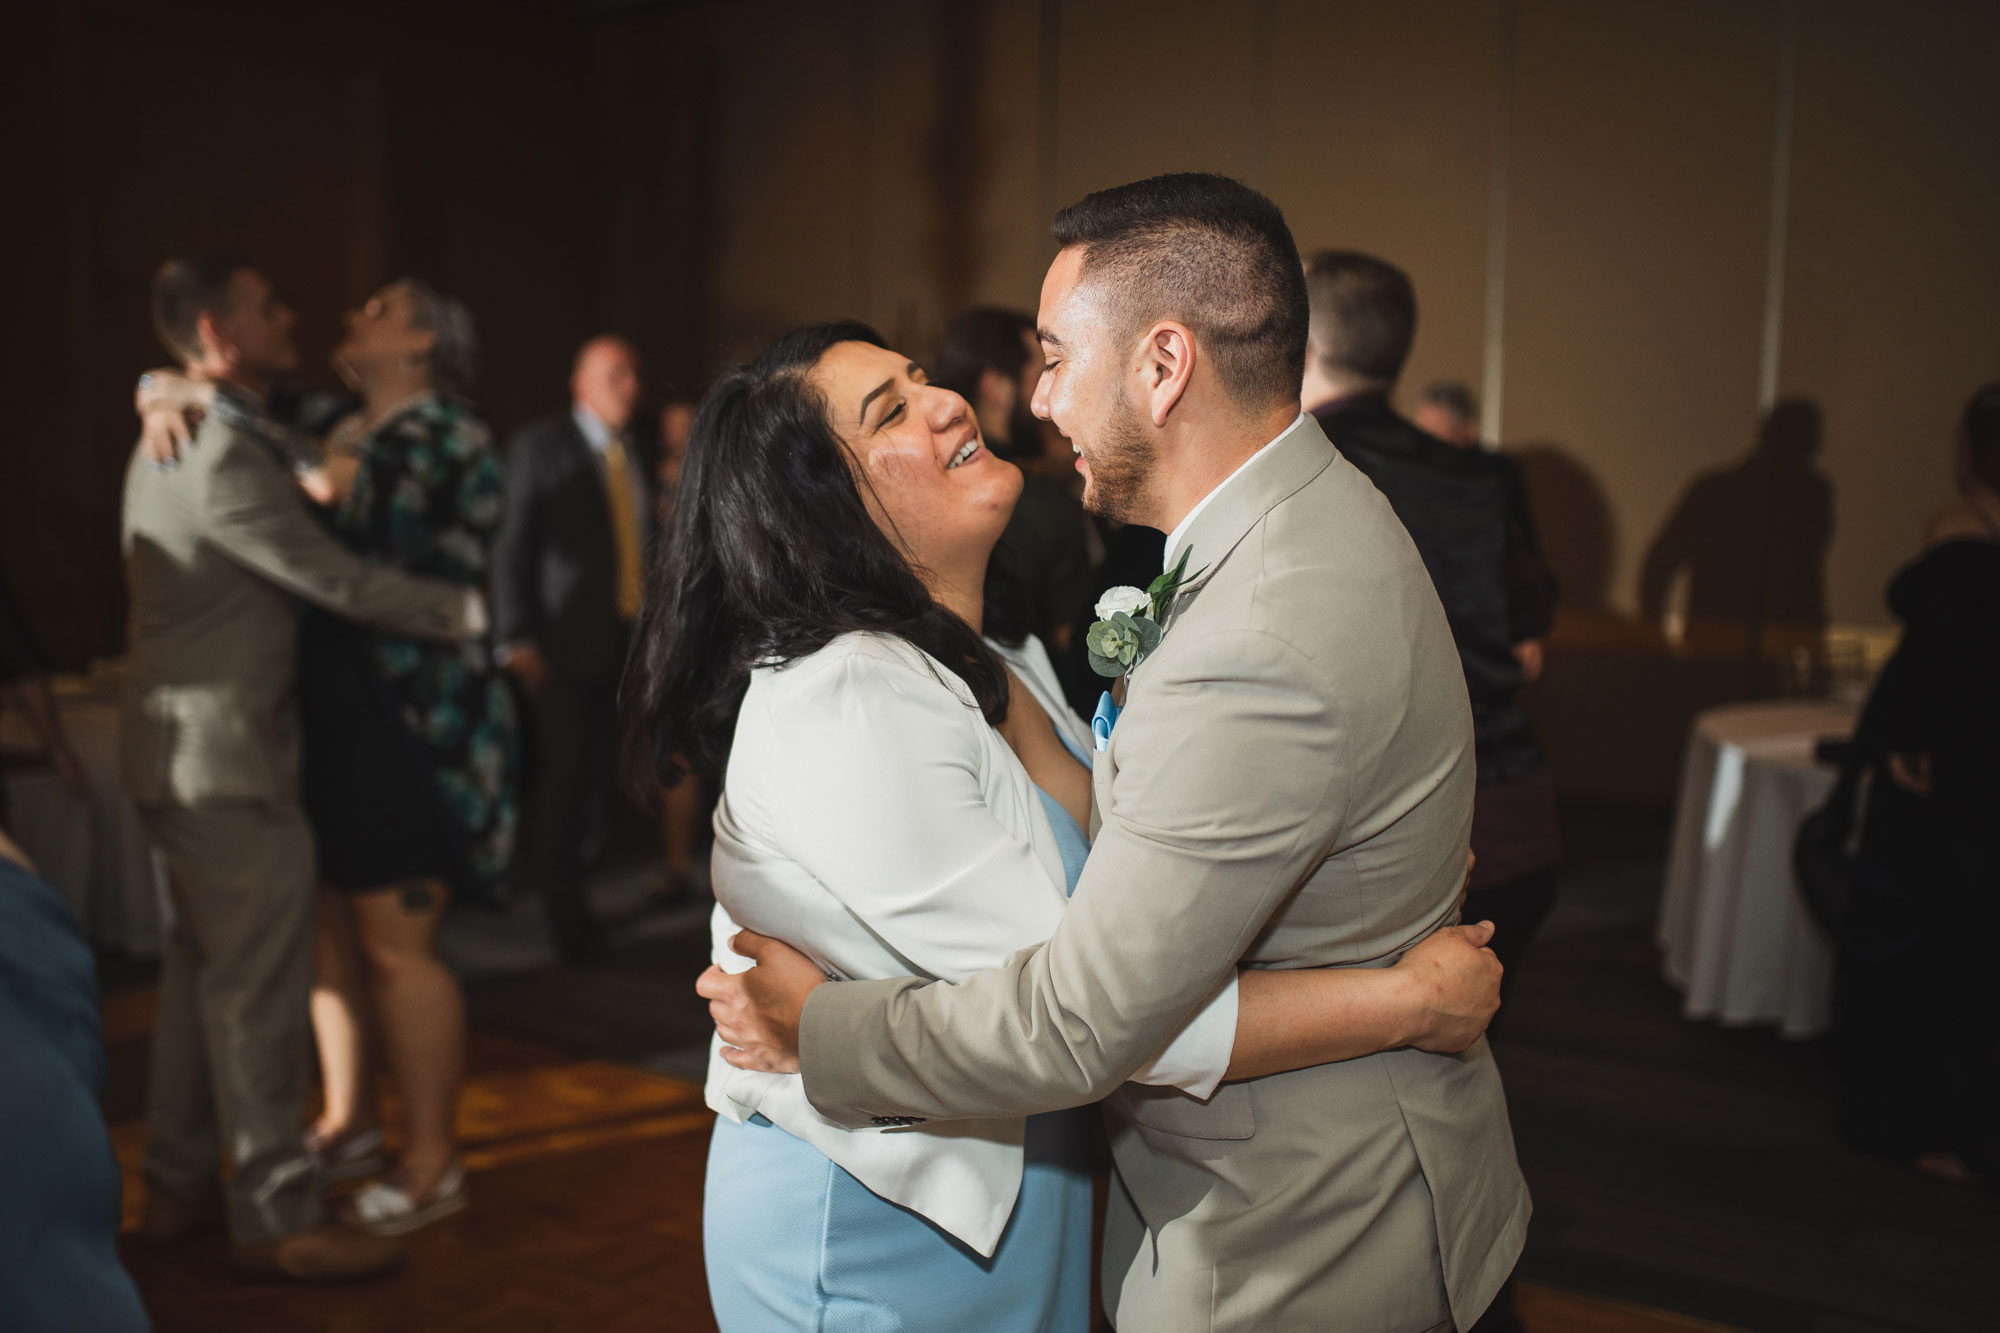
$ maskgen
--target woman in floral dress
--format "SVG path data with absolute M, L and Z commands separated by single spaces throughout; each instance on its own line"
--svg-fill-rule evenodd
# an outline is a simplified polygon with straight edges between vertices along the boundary
M 380 1164 L 381 1137 L 372 1093 L 364 992 L 372 999 L 380 1045 L 403 1101 L 403 1154 L 395 1169 L 353 1197 L 350 1220 L 379 1234 L 400 1235 L 465 1207 L 464 1173 L 457 1159 L 454 1123 L 465 1050 L 464 1004 L 457 982 L 435 953 L 439 921 L 451 894 L 493 901 L 501 897 L 516 832 L 518 755 L 514 701 L 484 642 L 444 645 L 398 639 L 315 614 L 308 622 L 300 667 L 306 762 L 304 798 L 318 837 L 323 881 L 319 973 L 312 1002 L 327 1100 L 311 1138 L 328 1177 L 362 1176 Z M 483 591 L 502 511 L 502 473 L 490 432 L 456 393 L 472 378 L 473 322 L 461 304 L 407 279 L 383 288 L 348 317 L 348 334 L 335 353 L 336 366 L 365 402 L 331 437 L 325 463 L 306 483 L 328 507 L 332 529 L 357 555 Z

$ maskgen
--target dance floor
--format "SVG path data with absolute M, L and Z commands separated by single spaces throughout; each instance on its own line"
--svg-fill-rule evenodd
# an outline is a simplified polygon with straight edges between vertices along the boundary
M 612 1061 L 568 1058 L 548 1046 L 477 1032 L 460 1124 L 471 1181 L 471 1209 L 412 1237 L 408 1269 L 388 1281 L 325 1289 L 239 1284 L 230 1276 L 222 1236 L 208 1235 L 168 1249 L 150 1249 L 128 1238 L 123 1253 L 161 1332 L 286 1329 L 287 1333 L 452 1333 L 457 1330 L 614 1333 L 712 1330 L 700 1253 L 700 1203 L 709 1114 L 696 1086 Z M 152 991 L 111 995 L 104 1007 L 113 1074 L 108 1098 L 114 1143 L 126 1176 L 126 1226 L 135 1226 L 140 1193 L 136 1169 L 145 1140 L 138 1099 Z M 1528 1285 L 1519 1302 L 1532 1333 L 1667 1333 L 1720 1327 L 1634 1306 Z

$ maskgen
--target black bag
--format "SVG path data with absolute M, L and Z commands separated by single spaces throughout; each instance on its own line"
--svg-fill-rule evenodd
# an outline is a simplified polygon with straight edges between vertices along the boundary
M 1793 846 L 1793 864 L 1796 882 L 1809 915 L 1832 944 L 1839 947 L 1850 933 L 1857 902 L 1862 894 L 1861 879 L 1867 872 L 1856 854 L 1858 811 L 1865 765 L 1850 756 L 1843 763 L 1840 777 L 1826 801 L 1803 821 Z
M 1840 761 L 1841 773 L 1826 801 L 1803 821 L 1792 850 L 1795 879 L 1808 914 L 1836 949 L 1855 958 L 1885 959 L 1902 956 L 1921 946 L 1923 935 L 1914 923 L 1902 919 L 1908 907 L 1899 912 L 1897 880 L 1890 864 L 1859 855 L 1860 829 L 1871 763 L 1848 743 L 1821 743 L 1820 757 Z

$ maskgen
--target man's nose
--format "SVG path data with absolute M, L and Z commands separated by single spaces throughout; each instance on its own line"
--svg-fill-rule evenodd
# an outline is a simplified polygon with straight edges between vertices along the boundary
M 1037 379 L 1035 389 L 1031 399 L 1030 408 L 1033 415 L 1042 421 L 1053 421 L 1050 410 L 1048 388 L 1049 374 L 1046 367 Z

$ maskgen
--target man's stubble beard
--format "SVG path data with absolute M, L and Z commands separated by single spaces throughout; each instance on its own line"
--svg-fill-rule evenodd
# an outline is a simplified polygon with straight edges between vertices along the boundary
M 1105 427 L 1100 445 L 1091 451 L 1089 480 L 1082 500 L 1088 511 L 1115 522 L 1149 524 L 1155 456 L 1153 445 L 1143 428 L 1134 409 L 1122 392 Z

